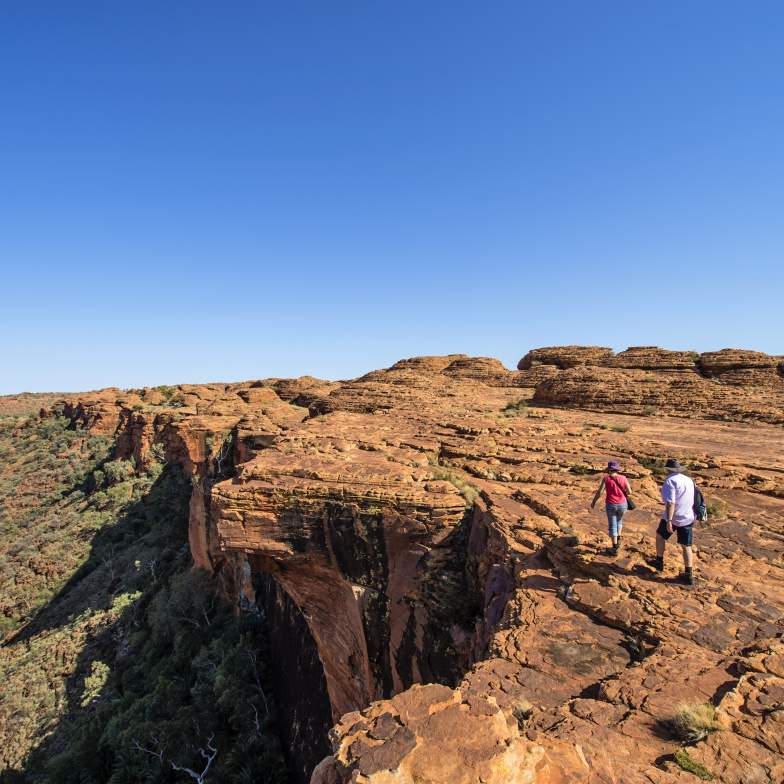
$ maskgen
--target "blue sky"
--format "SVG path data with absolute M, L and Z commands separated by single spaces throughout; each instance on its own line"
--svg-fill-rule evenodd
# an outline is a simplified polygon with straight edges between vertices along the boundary
M 531 347 L 564 343 L 661 346 L 705 350 L 735 345 L 784 354 L 784 10 L 776 2 L 411 2 L 77 2 L 5 3 L 0 11 L 0 258 L 4 296 L 0 316 L 0 393 L 240 379 L 309 373 L 330 378 L 350 377 L 410 355 L 459 352 L 497 356 L 511 366 Z

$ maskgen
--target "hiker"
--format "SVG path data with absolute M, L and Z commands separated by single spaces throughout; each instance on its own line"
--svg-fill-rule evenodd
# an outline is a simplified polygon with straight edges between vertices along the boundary
M 629 506 L 628 499 L 631 489 L 627 478 L 620 473 L 620 464 L 614 460 L 610 460 L 607 466 L 607 475 L 601 480 L 591 503 L 591 508 L 594 509 L 603 489 L 606 493 L 605 506 L 608 523 L 608 533 L 612 541 L 611 554 L 617 555 L 620 548 L 623 516 Z
M 664 556 L 666 543 L 675 531 L 677 538 L 677 542 L 681 545 L 685 570 L 680 579 L 686 584 L 693 585 L 694 581 L 692 568 L 693 560 L 692 552 L 693 524 L 696 518 L 694 509 L 695 499 L 695 482 L 685 475 L 679 461 L 671 458 L 667 460 L 665 467 L 669 473 L 661 488 L 661 497 L 664 504 L 664 512 L 658 526 L 656 538 L 656 557 L 653 565 L 659 573 L 664 570 Z

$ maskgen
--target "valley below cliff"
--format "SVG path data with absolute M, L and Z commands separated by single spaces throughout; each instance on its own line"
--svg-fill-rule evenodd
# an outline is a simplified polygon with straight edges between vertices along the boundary
M 334 382 L 308 377 L 122 390 L 0 401 L 0 604 L 3 640 L 0 650 L 0 782 L 289 782 L 297 784 L 665 784 L 711 779 L 726 784 L 781 784 L 784 773 L 784 359 L 750 351 L 695 352 L 567 346 L 530 350 L 512 371 L 493 358 L 456 355 L 407 359 L 353 380 Z M 658 491 L 667 457 L 678 457 L 707 496 L 709 519 L 696 525 L 696 585 L 679 584 L 680 555 L 670 543 L 663 575 L 649 566 L 661 504 Z M 605 514 L 589 504 L 609 459 L 620 461 L 638 507 L 625 516 L 621 552 L 608 553 Z M 672 720 L 683 705 L 706 708 L 712 718 L 705 730 L 685 737 Z

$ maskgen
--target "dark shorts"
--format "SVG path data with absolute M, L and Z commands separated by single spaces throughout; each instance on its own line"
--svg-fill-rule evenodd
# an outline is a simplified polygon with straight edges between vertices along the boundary
M 693 524 L 688 524 L 690 525 L 680 527 L 672 526 L 677 536 L 677 540 L 678 544 L 691 547 L 693 538 Z M 666 520 L 661 519 L 656 533 L 661 536 L 664 540 L 668 540 L 672 534 L 668 532 Z

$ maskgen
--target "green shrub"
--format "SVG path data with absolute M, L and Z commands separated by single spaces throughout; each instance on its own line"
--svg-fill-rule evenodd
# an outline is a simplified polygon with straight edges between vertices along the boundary
M 135 469 L 134 465 L 130 460 L 118 459 L 103 464 L 103 469 L 106 479 L 109 484 L 115 484 L 126 481 L 134 475 Z
M 697 762 L 691 757 L 686 749 L 678 749 L 674 755 L 674 759 L 681 769 L 692 774 L 705 781 L 711 781 L 715 778 L 710 771 L 704 766 Z
M 102 661 L 97 660 L 92 662 L 91 673 L 85 679 L 80 706 L 85 707 L 98 698 L 109 677 L 109 667 Z
M 162 385 L 155 388 L 164 398 L 164 405 L 175 407 L 181 407 L 184 403 L 182 397 L 174 386 L 166 385 Z
M 134 483 L 129 481 L 123 481 L 108 488 L 106 495 L 110 505 L 117 508 L 131 501 L 134 489 Z

